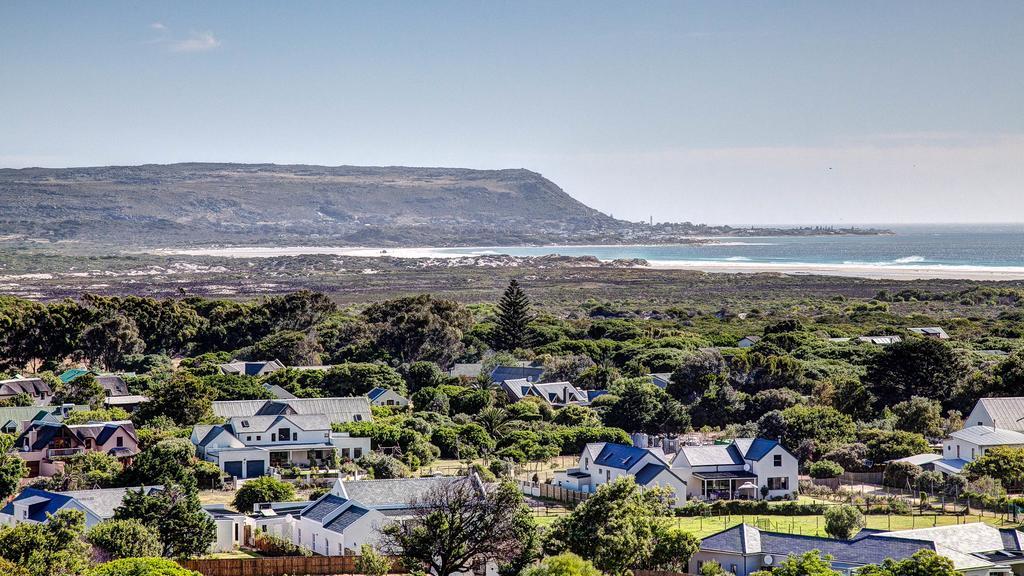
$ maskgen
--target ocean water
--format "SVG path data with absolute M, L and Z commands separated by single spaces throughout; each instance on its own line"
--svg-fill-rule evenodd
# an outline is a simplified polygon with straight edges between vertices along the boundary
M 1007 225 L 951 225 L 885 226 L 896 234 L 881 236 L 733 237 L 713 239 L 702 245 L 491 247 L 434 249 L 438 255 L 485 254 L 507 254 L 517 256 L 538 256 L 552 254 L 571 256 L 594 256 L 602 260 L 641 258 L 656 264 L 720 265 L 765 265 L 771 267 L 825 266 L 835 269 L 862 269 L 866 268 L 1000 271 L 1024 276 L 1024 224 Z

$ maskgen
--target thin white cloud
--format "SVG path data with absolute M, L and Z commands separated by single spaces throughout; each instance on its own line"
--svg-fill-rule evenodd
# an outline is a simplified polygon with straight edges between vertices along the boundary
M 166 27 L 163 23 L 159 22 L 154 22 L 150 24 L 150 28 L 156 30 L 164 30 L 167 28 Z
M 187 38 L 170 42 L 169 47 L 172 52 L 183 53 L 194 53 L 211 51 L 221 46 L 221 41 L 215 37 L 211 31 L 193 33 Z

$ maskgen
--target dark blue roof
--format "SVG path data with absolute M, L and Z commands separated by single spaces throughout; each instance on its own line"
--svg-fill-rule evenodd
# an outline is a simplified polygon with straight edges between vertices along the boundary
M 630 469 L 638 463 L 642 458 L 648 454 L 647 450 L 632 446 L 610 443 L 606 443 L 598 455 L 595 460 L 595 464 L 626 470 Z
M 493 382 L 502 382 L 515 379 L 526 378 L 532 382 L 538 382 L 545 371 L 543 367 L 496 366 L 491 373 L 490 377 Z
M 653 480 L 657 475 L 667 468 L 665 464 L 648 463 L 635 474 L 635 479 L 636 483 L 642 486 L 647 484 Z
M 781 557 L 801 554 L 814 550 L 833 556 L 833 563 L 861 565 L 880 563 L 887 558 L 904 559 L 923 549 L 935 550 L 932 542 L 899 538 L 882 537 L 870 534 L 865 537 L 846 540 L 762 531 L 747 525 L 745 530 L 759 532 L 759 549 L 747 552 L 760 554 L 765 553 Z M 700 548 L 704 550 L 712 550 L 744 554 L 744 525 L 741 524 L 703 539 Z M 755 541 L 747 546 L 758 546 Z
M 29 505 L 29 519 L 38 522 L 46 522 L 49 515 L 55 514 L 73 498 L 68 496 L 31 488 L 26 488 L 11 502 L 6 505 L 0 512 L 1 513 L 14 516 L 14 503 L 22 501 Z
M 367 509 L 356 506 L 351 506 L 328 523 L 324 527 L 328 530 L 341 533 L 349 526 L 368 513 Z
M 751 444 L 745 455 L 745 459 L 757 461 L 760 460 L 779 444 L 777 441 L 760 438 L 755 438 Z
M 380 387 L 376 387 L 367 392 L 367 397 L 372 400 L 375 400 L 387 391 L 387 389 Z
M 586 391 L 588 402 L 592 402 L 596 398 L 603 395 L 608 393 L 608 390 L 588 390 Z
M 324 518 L 345 504 L 347 500 L 333 494 L 328 494 L 322 499 L 318 501 L 300 515 L 321 523 Z

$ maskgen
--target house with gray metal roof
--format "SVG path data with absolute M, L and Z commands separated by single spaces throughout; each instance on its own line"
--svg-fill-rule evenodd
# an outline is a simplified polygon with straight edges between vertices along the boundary
M 995 398 L 980 398 L 970 414 L 964 420 L 966 426 L 982 426 L 1024 432 L 1024 397 L 999 397 Z
M 697 553 L 690 560 L 689 573 L 698 573 L 705 562 L 714 561 L 737 576 L 744 576 L 779 565 L 788 557 L 816 550 L 831 557 L 831 567 L 845 576 L 852 576 L 863 566 L 882 563 L 886 559 L 903 560 L 922 550 L 930 550 L 949 559 L 958 571 L 969 576 L 985 576 L 999 574 L 1020 574 L 1024 569 L 1024 554 L 1020 548 L 1024 535 L 1013 529 L 1001 530 L 983 523 L 972 523 L 932 528 L 889 532 L 866 530 L 847 540 L 764 531 L 746 524 L 741 524 L 704 538 Z
M 943 458 L 948 459 L 969 462 L 985 454 L 989 449 L 1001 446 L 1024 447 L 1024 433 L 1013 430 L 974 425 L 952 433 L 943 442 Z
M 215 464 L 226 473 L 236 478 L 252 478 L 272 473 L 283 468 L 334 468 L 336 457 L 345 460 L 355 460 L 370 451 L 370 439 L 332 431 L 331 418 L 321 415 L 275 414 L 277 415 L 231 416 L 224 425 L 196 425 L 192 431 L 191 440 L 196 447 L 197 456 Z
M 355 397 L 307 398 L 287 398 L 268 400 L 213 401 L 212 410 L 215 415 L 222 418 L 230 418 L 240 416 L 275 415 L 287 414 L 300 415 L 321 415 L 329 417 L 332 423 L 341 423 L 365 421 L 372 421 L 372 416 L 369 399 L 365 396 Z
M 687 483 L 690 498 L 702 500 L 745 498 L 758 499 L 763 497 L 772 498 L 791 498 L 798 487 L 798 462 L 795 456 L 777 441 L 760 438 L 738 438 L 727 444 L 692 446 L 682 445 L 672 461 L 672 467 Z

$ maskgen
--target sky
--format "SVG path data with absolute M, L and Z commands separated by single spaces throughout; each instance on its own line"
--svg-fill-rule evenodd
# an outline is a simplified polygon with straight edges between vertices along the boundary
M 3 0 L 0 11 L 0 167 L 114 165 L 192 161 L 526 168 L 548 177 L 577 199 L 621 219 L 723 224 L 1024 222 L 1024 2 L 864 1 L 574 1 L 158 2 L 36 2 Z

